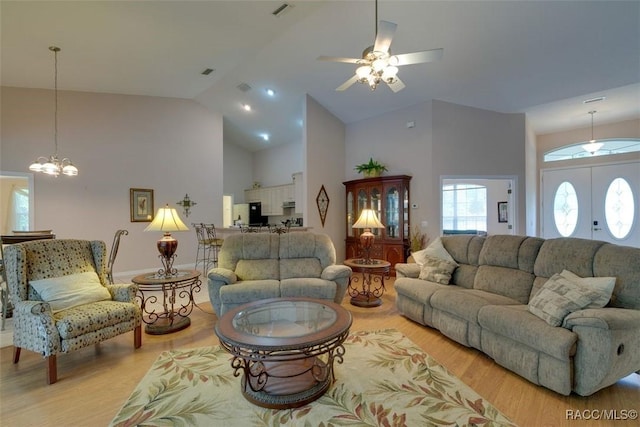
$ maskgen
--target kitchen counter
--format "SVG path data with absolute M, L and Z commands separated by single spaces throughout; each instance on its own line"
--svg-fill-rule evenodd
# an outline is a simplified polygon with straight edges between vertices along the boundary
M 216 232 L 221 234 L 232 233 L 240 233 L 241 231 L 240 227 L 228 227 L 224 228 L 216 228 Z M 313 227 L 297 226 L 291 226 L 289 229 L 290 232 L 312 231 Z M 266 233 L 270 232 L 270 229 L 264 225 L 259 232 Z

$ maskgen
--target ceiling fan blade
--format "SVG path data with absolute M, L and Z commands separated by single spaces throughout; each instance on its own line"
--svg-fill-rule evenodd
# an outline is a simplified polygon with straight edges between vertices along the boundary
M 388 84 L 389 88 L 395 93 L 405 88 L 405 84 L 398 78 L 396 78 L 396 80 L 394 83 Z
M 323 61 L 337 62 L 346 63 L 357 64 L 358 62 L 362 60 L 363 59 L 349 58 L 339 57 L 323 56 L 319 56 L 316 60 Z
M 436 61 L 442 58 L 444 49 L 440 48 L 439 49 L 435 49 L 404 54 L 396 55 L 394 56 L 397 58 L 397 62 L 396 66 L 408 65 Z
M 356 83 L 358 79 L 358 75 L 354 75 L 348 80 L 336 89 L 336 91 L 343 91 L 347 89 L 355 83 Z
M 376 39 L 374 45 L 374 52 L 388 52 L 391 43 L 397 27 L 397 24 L 386 21 L 381 20 L 378 26 Z

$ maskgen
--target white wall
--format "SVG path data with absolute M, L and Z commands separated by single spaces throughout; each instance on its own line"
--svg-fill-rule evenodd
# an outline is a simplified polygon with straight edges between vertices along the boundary
M 222 222 L 222 118 L 191 100 L 78 92 L 59 91 L 58 133 L 59 155 L 72 158 L 80 173 L 74 178 L 63 176 L 56 178 L 35 174 L 35 229 L 53 229 L 58 238 L 103 239 L 109 248 L 115 231 L 121 228 L 129 230 L 129 235 L 122 238 L 115 272 L 158 269 L 156 242 L 161 236 L 154 232 L 142 232 L 148 223 L 130 223 L 129 188 L 147 188 L 155 190 L 155 210 L 167 203 L 181 210 L 176 204 L 186 193 L 197 203 L 189 218 L 182 217 L 185 222 Z M 1 87 L 1 171 L 25 171 L 37 156 L 47 156 L 53 154 L 53 92 L 49 90 Z M 195 231 L 174 234 L 179 243 L 175 265 L 191 264 L 195 261 L 196 245 Z
M 433 100 L 433 167 L 431 172 L 433 179 L 445 175 L 461 176 L 465 175 L 477 177 L 514 176 L 517 181 L 517 212 L 514 229 L 515 234 L 525 234 L 525 130 L 525 114 L 506 114 Z M 440 214 L 438 206 L 438 219 Z
M 280 185 L 293 183 L 292 174 L 303 170 L 303 147 L 302 142 L 293 143 L 280 145 L 270 148 L 257 151 L 253 153 L 253 180 L 259 182 L 263 187 Z
M 345 171 L 344 169 L 345 180 L 363 178 L 353 168 L 358 164 L 365 163 L 372 157 L 385 165 L 389 169 L 384 175 L 409 175 L 413 177 L 410 184 L 410 196 L 412 204 L 417 204 L 418 208 L 410 210 L 411 227 L 420 226 L 423 221 L 428 221 L 428 227 L 424 230 L 431 239 L 439 234 L 439 223 L 437 211 L 439 196 L 437 190 L 438 182 L 432 182 L 431 131 L 431 101 L 406 108 L 348 125 L 346 130 Z M 407 128 L 407 122 L 414 122 L 414 128 Z
M 223 180 L 224 194 L 233 195 L 234 199 L 234 203 L 244 203 L 244 190 L 252 187 L 253 183 L 253 153 L 233 143 L 225 141 L 224 145 L 223 164 Z
M 332 240 L 336 249 L 337 262 L 343 262 L 345 255 L 345 190 L 342 184 L 344 176 L 345 164 L 345 125 L 311 97 L 307 95 L 304 110 L 304 157 L 306 162 L 304 170 L 305 196 L 305 226 L 313 227 L 313 232 L 328 234 Z M 330 201 L 324 227 L 321 222 L 316 203 L 316 198 L 323 184 Z

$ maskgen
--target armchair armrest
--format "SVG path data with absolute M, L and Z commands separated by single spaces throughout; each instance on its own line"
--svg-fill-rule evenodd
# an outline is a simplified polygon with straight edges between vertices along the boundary
M 403 277 L 414 278 L 418 278 L 420 274 L 421 268 L 418 264 L 414 263 L 395 263 L 396 277 L 398 278 Z
M 20 301 L 15 303 L 14 308 L 14 313 L 18 314 L 33 315 L 48 315 L 52 316 L 52 312 L 49 303 L 42 301 L 37 301 L 27 300 L 25 301 Z
M 352 271 L 350 267 L 343 265 L 339 265 L 336 264 L 327 266 L 321 273 L 321 278 L 327 280 L 335 281 L 339 279 L 349 278 L 352 274 Z
M 134 284 L 114 284 L 112 285 L 108 285 L 106 286 L 110 293 L 114 301 L 123 302 L 134 302 L 136 293 L 138 289 L 138 286 Z
M 233 283 L 237 282 L 237 278 L 236 274 L 232 271 L 228 269 L 222 268 L 212 268 L 208 273 L 208 279 L 211 281 L 215 281 L 222 282 L 223 285 L 233 284 Z
M 14 346 L 27 349 L 41 354 L 45 357 L 58 353 L 61 349 L 61 341 L 60 336 L 56 327 L 50 305 L 46 302 L 40 301 L 25 300 L 15 302 L 13 311 L 14 321 Z

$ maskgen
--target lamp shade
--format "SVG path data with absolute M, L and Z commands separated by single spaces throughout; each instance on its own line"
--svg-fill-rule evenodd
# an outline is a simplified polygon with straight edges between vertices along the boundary
M 365 228 L 363 229 L 370 228 L 368 229 L 375 228 L 384 228 L 384 225 L 379 221 L 375 212 L 373 209 L 363 209 L 360 216 L 356 222 L 353 226 L 353 228 Z
M 159 209 L 152 222 L 146 227 L 144 231 L 161 231 L 165 232 L 182 231 L 188 231 L 189 229 L 183 222 L 179 216 L 175 208 L 170 208 L 168 204 L 164 207 Z

